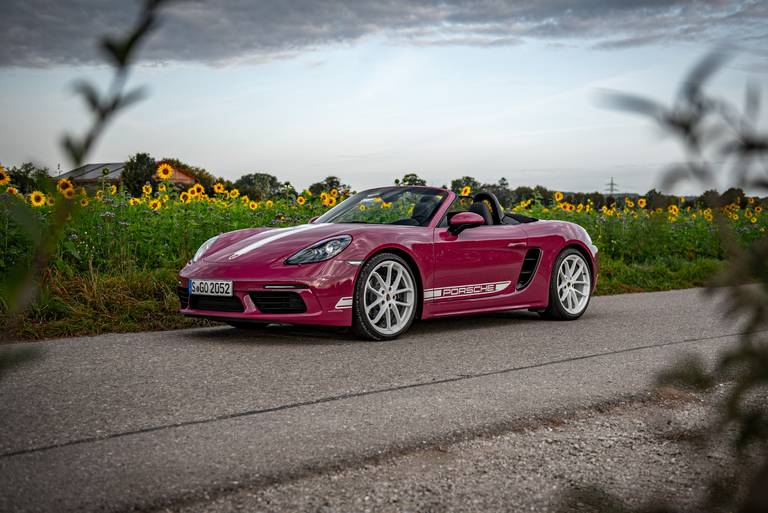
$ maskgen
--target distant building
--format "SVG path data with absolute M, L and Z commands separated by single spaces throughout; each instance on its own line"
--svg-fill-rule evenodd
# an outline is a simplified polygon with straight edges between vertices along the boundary
M 118 163 L 109 163 L 87 164 L 59 176 L 58 178 L 67 178 L 76 185 L 81 186 L 97 186 L 104 181 L 108 183 L 118 185 L 121 181 L 125 163 L 122 162 Z M 185 187 L 193 185 L 196 181 L 194 177 L 180 170 L 174 170 L 174 173 L 168 181 Z

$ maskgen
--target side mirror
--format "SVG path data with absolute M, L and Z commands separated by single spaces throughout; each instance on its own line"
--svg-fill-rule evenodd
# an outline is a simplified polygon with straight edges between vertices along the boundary
M 314 216 L 308 220 L 307 224 L 312 224 L 321 216 Z
M 449 225 L 448 231 L 454 235 L 457 235 L 466 229 L 484 225 L 486 220 L 480 215 L 473 212 L 460 212 L 451 217 Z

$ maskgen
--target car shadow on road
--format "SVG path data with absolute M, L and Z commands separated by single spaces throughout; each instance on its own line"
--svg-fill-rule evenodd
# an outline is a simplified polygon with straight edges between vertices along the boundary
M 224 325 L 206 329 L 183 331 L 184 340 L 219 343 L 278 346 L 285 345 L 295 346 L 306 345 L 345 345 L 357 343 L 372 343 L 358 337 L 348 328 L 274 324 L 252 330 L 235 328 Z M 494 313 L 434 319 L 415 322 L 408 331 L 397 340 L 402 341 L 414 340 L 420 337 L 438 335 L 451 332 L 458 332 L 476 329 L 499 328 L 507 328 L 524 324 L 543 322 L 538 314 L 526 311 L 511 311 Z

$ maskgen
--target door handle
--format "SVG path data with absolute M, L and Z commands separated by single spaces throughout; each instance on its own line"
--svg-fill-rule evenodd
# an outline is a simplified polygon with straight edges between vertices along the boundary
M 508 249 L 509 248 L 516 248 L 523 247 L 527 246 L 527 242 L 523 241 L 512 241 L 507 244 Z

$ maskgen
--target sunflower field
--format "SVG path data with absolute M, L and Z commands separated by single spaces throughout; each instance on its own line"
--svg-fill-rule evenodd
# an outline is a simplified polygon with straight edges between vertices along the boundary
M 24 204 L 30 213 L 44 223 L 49 220 L 58 202 L 67 202 L 71 207 L 70 217 L 46 273 L 39 298 L 30 310 L 22 337 L 33 338 L 71 334 L 177 327 L 191 323 L 177 315 L 173 291 L 176 273 L 204 241 L 221 232 L 256 226 L 282 227 L 296 225 L 322 213 L 350 195 L 350 191 L 333 189 L 314 196 L 307 190 L 293 197 L 255 201 L 217 182 L 209 195 L 200 183 L 180 191 L 169 181 L 175 170 L 164 163 L 157 170 L 157 183 L 145 185 L 139 198 L 107 182 L 93 191 L 76 187 L 65 178 L 49 190 L 21 195 L 0 168 L 0 207 L 13 202 Z M 614 204 L 597 208 L 589 202 L 575 204 L 558 191 L 549 198 L 530 198 L 507 208 L 533 217 L 574 221 L 586 229 L 600 250 L 601 268 L 598 293 L 667 289 L 702 285 L 718 268 L 725 255 L 716 222 L 729 223 L 738 241 L 745 244 L 764 234 L 768 223 L 765 206 L 758 198 L 745 198 L 743 204 L 731 204 L 715 209 L 685 204 L 685 198 L 664 208 L 648 209 L 644 198 L 625 198 Z M 29 265 L 35 244 L 14 218 L 10 208 L 0 208 L 0 278 Z M 382 208 L 382 218 L 391 205 L 381 201 L 371 208 Z M 464 187 L 461 194 L 471 196 L 470 187 Z

